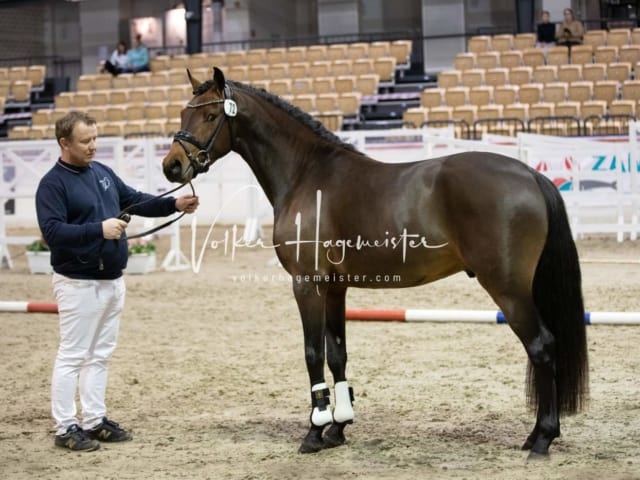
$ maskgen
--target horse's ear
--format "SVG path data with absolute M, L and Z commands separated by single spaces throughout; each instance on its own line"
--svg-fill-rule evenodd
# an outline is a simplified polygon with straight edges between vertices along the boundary
M 197 90 L 197 89 L 201 84 L 201 82 L 192 76 L 190 69 L 187 68 L 187 73 L 188 77 L 193 89 L 193 91 Z
M 223 73 L 219 68 L 215 67 L 213 67 L 213 76 L 214 84 L 215 82 L 217 88 L 221 91 L 224 89 L 226 81 Z

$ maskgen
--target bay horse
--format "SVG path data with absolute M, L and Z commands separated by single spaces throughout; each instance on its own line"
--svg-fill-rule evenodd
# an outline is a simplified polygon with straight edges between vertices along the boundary
M 533 456 L 546 456 L 553 440 L 560 435 L 559 415 L 578 412 L 586 403 L 588 392 L 588 363 L 580 266 L 562 197 L 547 178 L 517 160 L 491 153 L 468 152 L 412 163 L 388 164 L 371 159 L 337 138 L 311 117 L 273 94 L 237 82 L 227 81 L 222 71 L 214 66 L 212 78 L 202 83 L 187 72 L 195 95 L 181 112 L 181 128 L 163 162 L 163 172 L 170 181 L 186 183 L 230 151 L 236 151 L 249 165 L 274 209 L 273 241 L 280 263 L 293 277 L 293 291 L 302 320 L 305 358 L 311 387 L 310 427 L 298 451 L 313 452 L 345 443 L 344 429 L 353 419 L 353 393 L 346 380 L 345 297 L 348 287 L 379 288 L 410 287 L 425 284 L 461 271 L 476 279 L 498 305 L 528 354 L 527 397 L 531 408 L 537 411 L 535 425 L 523 446 Z M 329 389 L 324 377 L 325 357 L 335 383 L 335 407 L 331 409 Z

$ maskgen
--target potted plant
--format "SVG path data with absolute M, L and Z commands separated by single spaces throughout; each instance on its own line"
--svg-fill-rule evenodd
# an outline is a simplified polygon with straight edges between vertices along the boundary
M 43 239 L 37 239 L 26 247 L 26 254 L 28 263 L 31 273 L 36 274 L 50 274 L 54 271 L 51 266 L 50 251 L 49 247 L 46 244 Z
M 129 240 L 129 246 L 128 250 L 129 254 L 128 263 L 125 272 L 131 274 L 142 274 L 152 272 L 156 270 L 156 246 L 151 242 L 141 239 Z

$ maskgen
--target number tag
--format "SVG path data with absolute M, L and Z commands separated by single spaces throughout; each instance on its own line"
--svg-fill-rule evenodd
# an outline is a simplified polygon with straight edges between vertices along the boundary
M 237 114 L 237 105 L 234 100 L 230 99 L 225 99 L 224 104 L 224 111 L 227 116 L 231 117 L 235 117 Z

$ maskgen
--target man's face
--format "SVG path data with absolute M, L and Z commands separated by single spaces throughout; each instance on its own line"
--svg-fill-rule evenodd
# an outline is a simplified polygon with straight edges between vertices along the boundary
M 97 125 L 88 125 L 83 122 L 78 122 L 74 127 L 70 138 L 61 138 L 61 144 L 62 148 L 66 155 L 66 160 L 71 164 L 82 167 L 88 165 L 93 159 L 96 151 Z
M 550 17 L 548 13 L 543 13 L 542 16 L 542 22 L 545 23 L 549 23 L 550 19 Z

